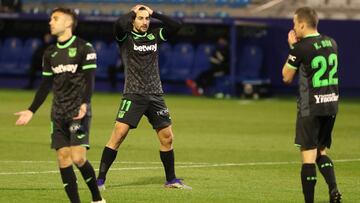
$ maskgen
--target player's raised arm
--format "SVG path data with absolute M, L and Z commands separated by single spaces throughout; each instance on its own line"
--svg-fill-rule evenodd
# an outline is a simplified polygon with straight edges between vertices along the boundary
M 283 82 L 287 84 L 290 84 L 293 80 L 296 74 L 298 65 L 300 62 L 300 58 L 298 54 L 297 53 L 297 49 L 294 48 L 294 44 L 298 42 L 298 40 L 296 34 L 294 30 L 290 30 L 288 34 L 288 43 L 291 50 L 290 49 L 290 53 L 286 63 L 285 64 L 282 69 Z
M 165 40 L 166 39 L 173 35 L 177 32 L 178 32 L 182 25 L 183 24 L 179 21 L 165 15 L 164 15 L 152 10 L 148 7 L 144 6 L 148 11 L 151 16 L 162 21 L 165 24 L 161 33 Z
M 132 29 L 132 22 L 136 15 L 136 13 L 140 7 L 140 5 L 136 5 L 136 6 L 132 8 L 132 9 L 129 13 L 122 15 L 115 21 L 114 28 L 114 35 L 116 39 L 120 42 L 124 40 L 127 36 L 127 32 L 130 32 Z

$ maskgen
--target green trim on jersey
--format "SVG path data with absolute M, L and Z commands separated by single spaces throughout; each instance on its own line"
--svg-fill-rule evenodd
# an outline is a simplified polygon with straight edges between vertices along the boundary
M 123 38 L 119 40 L 116 35 L 115 39 L 116 37 L 116 41 L 117 40 L 120 42 L 124 41 L 127 37 L 128 35 L 129 34 L 125 34 Z
M 73 37 L 72 35 L 72 38 L 64 45 L 59 44 L 59 43 L 58 41 L 57 46 L 59 49 L 63 49 L 68 47 L 73 43 L 76 38 L 75 34 Z
M 146 37 L 147 36 L 147 32 L 142 35 L 138 34 L 133 31 L 130 32 L 137 37 Z
M 286 63 L 286 64 L 288 68 L 297 70 L 299 68 L 297 67 L 296 67 L 288 63 Z
M 165 39 L 162 33 L 163 28 L 160 28 L 159 34 L 161 39 L 164 41 L 167 41 L 167 39 Z
M 82 66 L 83 71 L 84 70 L 88 69 L 97 68 L 97 65 L 95 64 L 88 64 L 90 65 L 86 65 Z
M 42 72 L 42 76 L 52 76 L 54 74 L 51 72 Z
M 91 43 L 87 42 L 86 45 L 90 47 L 94 47 L 93 46 Z
M 310 34 L 305 36 L 304 38 L 307 38 L 320 36 L 320 34 L 318 33 L 313 33 L 315 34 Z

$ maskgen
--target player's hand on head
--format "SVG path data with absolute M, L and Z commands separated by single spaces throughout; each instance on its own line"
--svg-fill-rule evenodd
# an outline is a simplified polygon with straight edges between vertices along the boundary
M 74 120 L 78 120 L 83 118 L 86 114 L 87 110 L 87 104 L 85 103 L 83 103 L 80 107 L 78 114 L 76 117 L 73 117 Z
M 288 42 L 290 46 L 296 43 L 298 40 L 296 36 L 296 34 L 294 30 L 290 30 L 288 34 Z
M 144 6 L 139 4 L 135 6 L 130 10 L 133 11 L 136 13 L 137 13 L 141 6 L 142 7 Z
M 154 14 L 153 13 L 153 10 L 148 7 L 149 6 L 142 5 L 142 7 L 143 7 L 147 10 L 150 15 Z
M 14 115 L 19 116 L 19 117 L 16 122 L 15 124 L 18 125 L 26 125 L 32 118 L 33 114 L 34 113 L 29 110 L 24 110 L 26 111 L 22 111 L 14 113 Z

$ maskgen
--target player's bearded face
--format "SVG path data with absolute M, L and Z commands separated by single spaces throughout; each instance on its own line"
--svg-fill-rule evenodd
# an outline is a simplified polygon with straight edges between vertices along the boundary
M 139 10 L 137 13 L 135 18 L 133 22 L 134 31 L 143 33 L 147 31 L 149 27 L 150 20 L 149 13 L 145 10 Z
M 71 28 L 71 17 L 67 15 L 60 12 L 56 12 L 52 14 L 49 24 L 50 26 L 50 30 L 52 35 L 58 35 L 64 32 L 66 28 Z

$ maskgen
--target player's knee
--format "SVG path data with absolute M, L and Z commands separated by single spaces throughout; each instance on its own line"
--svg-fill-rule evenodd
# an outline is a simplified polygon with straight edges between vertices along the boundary
M 172 133 L 164 133 L 166 134 L 162 134 L 161 138 L 160 136 L 160 141 L 162 145 L 172 145 L 173 141 L 173 137 Z
M 70 153 L 61 152 L 57 154 L 58 164 L 59 162 L 60 167 L 66 167 L 72 164 L 71 155 Z
M 86 161 L 86 158 L 84 156 L 80 156 L 74 155 L 72 157 L 72 162 L 78 166 L 79 167 L 83 166 Z

